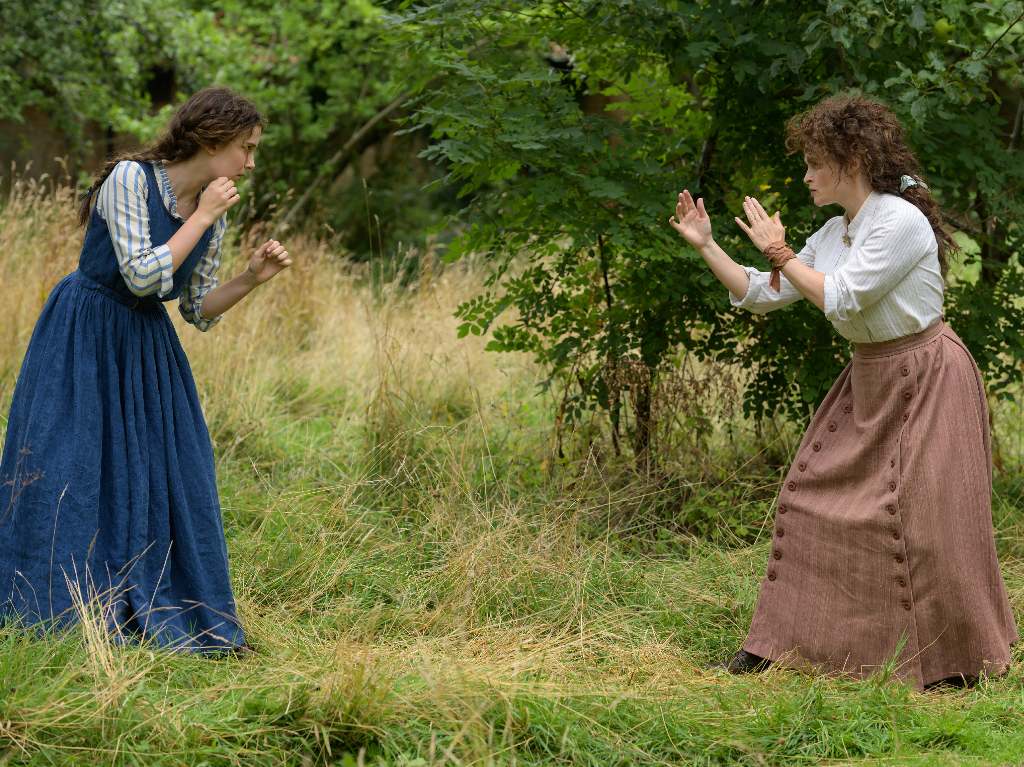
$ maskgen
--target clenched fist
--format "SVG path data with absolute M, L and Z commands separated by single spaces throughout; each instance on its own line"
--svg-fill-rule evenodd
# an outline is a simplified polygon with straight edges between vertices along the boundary
M 271 239 L 259 246 L 254 252 L 247 267 L 248 272 L 257 285 L 264 283 L 289 266 L 293 263 L 288 252 L 279 241 Z
M 226 177 L 219 177 L 211 182 L 205 189 L 200 198 L 196 213 L 200 215 L 208 227 L 214 224 L 226 211 L 240 200 L 234 181 Z

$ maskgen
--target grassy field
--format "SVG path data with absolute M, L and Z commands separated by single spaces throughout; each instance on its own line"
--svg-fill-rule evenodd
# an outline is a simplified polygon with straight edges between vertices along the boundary
M 723 393 L 743 383 L 736 371 L 713 371 L 721 389 L 676 398 L 682 417 L 658 483 L 638 480 L 577 433 L 565 460 L 557 458 L 550 427 L 551 400 L 537 390 L 538 373 L 526 359 L 485 353 L 481 339 L 456 340 L 451 309 L 480 284 L 471 270 L 424 271 L 416 284 L 401 290 L 370 278 L 371 269 L 347 266 L 325 246 L 299 237 L 290 242 L 297 266 L 203 335 L 177 323 L 192 362 L 214 441 L 238 608 L 257 655 L 241 660 L 211 660 L 112 644 L 86 620 L 77 631 L 40 640 L 0 630 L 0 765 L 713 765 L 1012 765 L 1024 763 L 1024 680 L 1019 649 L 1012 673 L 968 691 L 916 693 L 882 675 L 865 683 L 782 672 L 739 678 L 704 668 L 736 650 L 746 630 L 766 558 L 778 475 L 799 438 L 799 424 L 769 424 L 759 430 L 740 419 Z M 5 418 L 24 347 L 49 287 L 75 263 L 80 242 L 68 193 L 21 188 L 0 216 L 0 418 Z M 1024 615 L 1021 410 L 1004 402 L 996 413 L 1004 469 L 998 476 L 995 511 L 1001 561 L 1017 614 Z M 701 422 L 699 451 L 685 429 Z

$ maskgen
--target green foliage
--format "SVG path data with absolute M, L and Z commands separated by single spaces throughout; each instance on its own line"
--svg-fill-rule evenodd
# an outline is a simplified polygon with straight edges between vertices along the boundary
M 395 96 L 401 84 L 394 82 L 387 49 L 378 44 L 380 9 L 367 0 L 349 2 L 302 0 L 286 3 L 221 0 L 215 4 L 195 2 L 189 15 L 192 25 L 175 36 L 180 59 L 187 60 L 192 74 L 189 91 L 215 81 L 232 86 L 253 99 L 267 114 L 270 127 L 262 144 L 253 181 L 254 205 L 261 216 L 274 203 L 286 205 L 289 189 L 299 193 L 314 180 L 323 163 L 368 119 Z M 342 171 L 350 156 L 335 165 L 329 178 Z
M 139 0 L 96 1 L 42 0 L 4 3 L 0 31 L 0 117 L 20 121 L 31 107 L 48 116 L 66 141 L 72 168 L 82 168 L 98 135 L 110 144 L 115 137 L 149 141 L 163 127 L 172 109 L 195 90 L 213 84 L 227 85 L 252 98 L 268 118 L 269 127 L 259 152 L 257 168 L 244 189 L 245 208 L 234 212 L 236 222 L 282 216 L 311 184 L 317 189 L 291 219 L 295 223 L 314 220 L 346 235 L 347 244 L 360 252 L 394 248 L 397 241 L 423 243 L 450 199 L 442 190 L 431 196 L 420 189 L 437 175 L 435 168 L 415 158 L 416 139 L 394 141 L 394 118 L 380 120 L 345 152 L 339 151 L 358 131 L 404 91 L 422 84 L 427 73 L 402 53 L 382 23 L 382 4 L 364 0 L 298 0 L 284 4 L 271 2 Z M 159 76 L 171 89 L 154 106 L 152 90 Z
M 0 42 L 0 118 L 21 119 L 30 108 L 49 114 L 67 137 L 72 156 L 85 156 L 91 125 L 148 140 L 164 122 L 172 103 L 153 113 L 150 92 L 155 74 L 171 73 L 178 98 L 217 81 L 252 96 L 271 122 L 238 219 L 278 218 L 312 185 L 304 219 L 327 225 L 363 254 L 451 236 L 436 225 L 439 213 L 460 207 L 449 260 L 482 253 L 493 267 L 487 291 L 459 308 L 462 334 L 491 334 L 492 350 L 532 352 L 559 393 L 556 420 L 567 427 L 606 412 L 615 446 L 625 430 L 641 456 L 651 447 L 657 377 L 684 348 L 705 359 L 739 363 L 753 373 L 744 408 L 759 417 L 780 409 L 801 418 L 823 397 L 849 351 L 817 310 L 804 302 L 766 319 L 730 309 L 724 289 L 666 224 L 677 192 L 685 186 L 705 196 L 719 241 L 739 262 L 765 265 L 732 222 L 743 194 L 753 193 L 782 214 L 794 245 L 823 223 L 829 213 L 812 208 L 801 182 L 801 158 L 786 156 L 782 142 L 785 119 L 823 97 L 848 88 L 886 98 L 905 120 L 932 187 L 959 228 L 979 244 L 962 271 L 979 276 L 953 282 L 946 313 L 978 359 L 992 392 L 1007 396 L 1024 358 L 1021 247 L 1024 236 L 1024 155 L 1020 152 L 1023 79 L 1021 68 L 1022 2 L 950 0 L 801 0 L 780 5 L 751 0 L 489 0 L 272 2 L 140 0 L 4 3 Z M 411 93 L 416 112 L 404 137 L 393 136 L 393 114 L 375 123 L 376 116 Z M 346 152 L 341 148 L 368 123 L 372 128 Z
M 483 252 L 493 266 L 488 292 L 458 309 L 465 333 L 493 332 L 493 350 L 530 350 L 566 391 L 559 417 L 571 422 L 596 409 L 608 411 L 615 434 L 624 396 L 634 404 L 635 448 L 646 450 L 645 403 L 658 370 L 677 346 L 749 367 L 755 376 L 744 401 L 747 412 L 761 417 L 780 407 L 800 417 L 819 401 L 847 358 L 847 349 L 818 311 L 805 302 L 768 319 L 730 310 L 726 294 L 697 255 L 683 245 L 667 225 L 677 191 L 687 186 L 705 196 L 718 240 L 739 262 L 763 263 L 732 222 L 743 194 L 756 194 L 771 210 L 780 209 L 794 244 L 824 223 L 827 214 L 813 208 L 801 183 L 802 160 L 785 154 L 782 129 L 788 116 L 837 91 L 855 89 L 888 100 L 904 119 L 932 186 L 959 226 L 982 243 L 983 279 L 951 289 L 949 314 L 975 350 L 993 391 L 1004 392 L 1024 358 L 1019 306 L 1009 300 L 1020 287 L 1020 265 L 1009 256 L 1020 248 L 1024 212 L 1018 190 L 1024 180 L 1024 158 L 1011 137 L 1024 84 L 1013 25 L 1022 10 L 1018 2 L 970 3 L 947 0 L 839 0 L 778 4 L 668 0 L 513 2 L 446 0 L 406 8 L 400 29 L 444 77 L 439 86 L 423 93 L 414 124 L 435 138 L 424 155 L 442 163 L 467 201 L 464 234 L 447 256 Z
M 1002 398 L 1015 397 L 1021 380 L 1024 360 L 1024 269 L 1021 265 L 1020 254 L 1016 256 L 996 271 L 994 285 L 981 281 L 956 283 L 950 288 L 947 295 L 951 307 L 947 312 L 947 318 L 956 329 L 984 372 L 990 392 Z
M 165 0 L 121 0 L 114 2 L 59 0 L 40 0 L 36 2 L 3 2 L 2 9 L 3 24 L 0 28 L 0 118 L 19 122 L 30 107 L 48 113 L 68 140 L 72 155 L 83 151 L 86 140 L 84 129 L 91 121 L 114 130 L 135 132 L 138 116 L 146 113 L 150 103 L 144 87 L 148 72 L 164 62 L 165 53 L 161 39 L 162 25 L 172 19 L 171 4 Z

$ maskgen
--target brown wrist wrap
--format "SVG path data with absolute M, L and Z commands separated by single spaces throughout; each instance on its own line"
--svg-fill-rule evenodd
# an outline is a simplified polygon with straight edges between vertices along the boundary
M 790 260 L 796 258 L 796 255 L 790 247 L 786 244 L 784 240 L 780 240 L 769 245 L 763 250 L 763 254 L 773 267 L 770 275 L 769 284 L 776 293 L 780 292 L 781 286 L 781 271 L 784 265 Z

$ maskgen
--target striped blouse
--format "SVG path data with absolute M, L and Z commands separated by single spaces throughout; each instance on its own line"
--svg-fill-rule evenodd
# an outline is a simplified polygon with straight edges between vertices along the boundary
M 161 299 L 173 290 L 173 271 L 172 254 L 166 244 L 153 247 L 150 238 L 147 205 L 149 188 L 143 167 L 135 161 L 123 161 L 118 163 L 102 184 L 97 195 L 96 211 L 106 221 L 121 273 L 130 291 L 137 296 L 155 295 Z M 193 271 L 179 298 L 179 311 L 185 320 L 205 332 L 220 320 L 220 316 L 208 320 L 201 315 L 201 305 L 206 294 L 217 286 L 222 242 L 227 223 L 226 215 L 217 220 L 208 248 Z M 163 203 L 172 216 L 181 220 L 177 212 L 177 201 L 163 163 L 158 161 L 153 164 Z
M 848 227 L 843 216 L 836 216 L 808 238 L 806 245 L 797 256 L 801 262 L 824 274 L 824 313 L 840 334 L 852 342 L 861 343 L 885 341 L 920 332 L 942 316 L 944 289 L 938 258 L 938 245 L 929 221 L 915 205 L 897 195 L 871 192 Z M 783 275 L 779 293 L 768 287 L 770 273 L 744 266 L 749 278 L 748 292 L 740 300 L 729 294 L 732 305 L 760 314 L 786 306 L 803 297 Z M 850 245 L 844 243 L 844 233 L 849 237 Z

